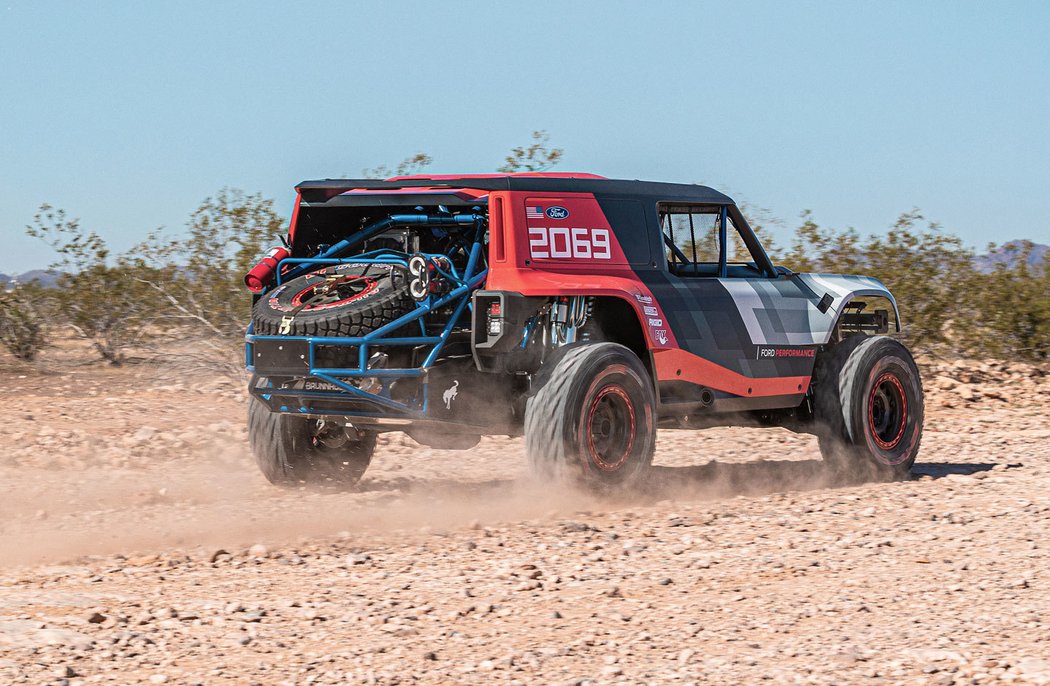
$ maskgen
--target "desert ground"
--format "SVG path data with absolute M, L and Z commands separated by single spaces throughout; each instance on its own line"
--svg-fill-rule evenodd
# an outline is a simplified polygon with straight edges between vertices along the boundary
M 824 470 L 813 438 L 777 429 L 734 428 L 660 432 L 653 480 L 642 492 L 611 502 L 529 481 L 520 438 L 491 438 L 467 452 L 430 450 L 399 434 L 385 434 L 366 478 L 355 492 L 276 489 L 263 480 L 246 448 L 244 380 L 202 372 L 176 372 L 162 364 L 19 364 L 4 358 L 0 372 L 6 399 L 0 435 L 0 684 L 17 684 L 707 684 L 783 683 L 826 684 L 1050 684 L 1050 368 L 990 362 L 940 362 L 924 365 L 928 412 L 921 453 L 911 480 L 883 483 L 832 479 Z

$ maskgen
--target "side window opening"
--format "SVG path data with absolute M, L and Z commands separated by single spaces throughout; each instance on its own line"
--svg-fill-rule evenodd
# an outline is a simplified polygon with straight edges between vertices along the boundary
M 721 245 L 721 208 L 708 206 L 662 205 L 659 209 L 660 224 L 665 244 L 668 267 L 671 272 L 683 276 L 718 276 Z
M 719 206 L 662 204 L 657 207 L 664 244 L 668 269 L 673 274 L 684 277 L 759 277 L 764 275 L 757 265 L 757 260 L 744 241 L 737 226 L 723 208 Z M 726 244 L 722 246 L 723 236 Z

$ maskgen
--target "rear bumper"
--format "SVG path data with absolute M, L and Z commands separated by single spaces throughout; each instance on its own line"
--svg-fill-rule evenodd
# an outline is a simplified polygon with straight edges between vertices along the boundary
M 393 394 L 415 392 L 413 400 L 419 400 L 423 410 L 357 388 L 348 392 L 318 377 L 269 377 L 254 375 L 249 386 L 249 393 L 275 412 L 341 420 L 360 426 L 368 426 L 380 431 L 428 428 L 441 429 L 444 433 L 459 432 L 469 434 L 520 434 L 520 422 L 514 420 L 513 401 L 505 383 L 502 390 L 493 388 L 491 376 L 480 374 L 469 359 L 465 361 L 451 361 L 435 368 L 421 378 L 394 380 Z M 397 384 L 412 384 L 400 388 Z
M 250 394 L 264 403 L 271 411 L 292 414 L 365 418 L 389 418 L 407 422 L 426 418 L 425 412 L 392 401 L 387 398 L 355 388 L 353 393 L 332 385 L 328 380 L 316 377 L 272 377 L 255 375 L 248 389 Z

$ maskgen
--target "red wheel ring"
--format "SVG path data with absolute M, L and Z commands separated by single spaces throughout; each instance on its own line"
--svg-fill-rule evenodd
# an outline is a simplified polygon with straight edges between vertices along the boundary
M 603 471 L 610 472 L 616 471 L 626 463 L 632 452 L 636 438 L 637 427 L 634 406 L 628 394 L 621 386 L 609 385 L 602 388 L 593 398 L 588 411 L 586 422 L 587 445 L 590 458 L 594 465 Z M 610 453 L 618 445 L 623 445 L 623 451 L 614 459 L 610 459 Z
M 886 451 L 891 451 L 899 445 L 904 437 L 907 421 L 907 397 L 902 383 L 894 373 L 886 372 L 881 375 L 873 385 L 868 400 L 868 426 L 871 437 L 879 448 Z

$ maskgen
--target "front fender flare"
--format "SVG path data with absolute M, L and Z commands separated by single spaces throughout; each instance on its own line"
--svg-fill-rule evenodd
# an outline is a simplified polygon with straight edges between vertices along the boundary
M 826 274 L 794 274 L 796 279 L 813 293 L 817 301 L 826 294 L 832 297 L 832 302 L 821 325 L 813 328 L 814 343 L 827 344 L 846 306 L 852 301 L 866 296 L 884 298 L 891 304 L 894 312 L 894 320 L 897 332 L 902 331 L 898 305 L 894 297 L 882 282 L 872 277 L 852 275 Z

